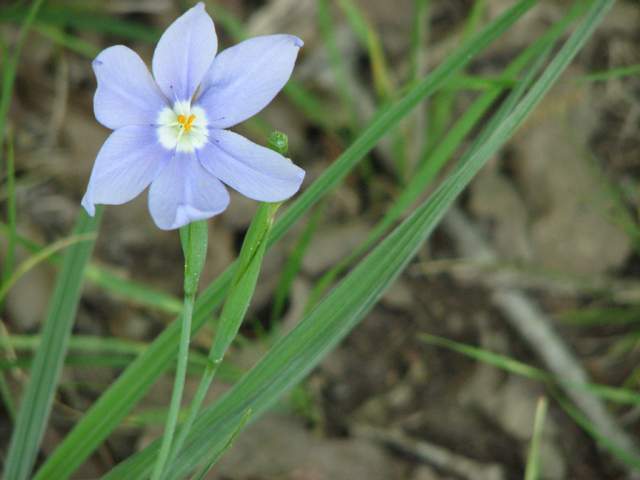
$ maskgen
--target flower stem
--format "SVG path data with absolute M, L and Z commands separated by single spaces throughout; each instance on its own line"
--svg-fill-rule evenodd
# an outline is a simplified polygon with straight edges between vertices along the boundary
M 240 253 L 237 271 L 218 321 L 216 335 L 208 357 L 208 361 L 197 391 L 170 452 L 168 459 L 169 464 L 174 460 L 185 441 L 206 394 L 227 349 L 235 337 L 244 317 L 253 293 L 264 254 L 268 236 L 274 221 L 275 214 L 281 203 L 262 203 L 259 208 L 249 228 Z
M 164 434 L 158 457 L 151 476 L 152 480 L 158 480 L 161 476 L 167 463 L 180 409 L 186 374 L 193 311 L 199 276 L 203 268 L 207 247 L 207 226 L 205 221 L 198 221 L 181 228 L 180 233 L 185 257 L 184 306 L 183 304 L 182 324 L 174 386 Z
M 158 458 L 155 465 L 152 477 L 153 480 L 159 479 L 167 460 L 169 451 L 173 438 L 181 403 L 185 380 L 188 354 L 193 306 L 195 299 L 195 295 L 185 296 L 182 320 L 182 325 L 177 367 L 175 381 L 164 435 Z

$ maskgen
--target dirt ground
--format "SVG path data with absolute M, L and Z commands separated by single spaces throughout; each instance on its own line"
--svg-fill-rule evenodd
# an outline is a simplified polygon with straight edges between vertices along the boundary
M 531 118 L 479 175 L 401 278 L 354 332 L 277 409 L 251 424 L 206 478 L 221 480 L 522 479 L 539 397 L 551 399 L 542 446 L 542 479 L 623 479 L 636 477 L 578 425 L 542 382 L 511 374 L 426 341 L 426 333 L 492 351 L 574 380 L 585 374 L 600 384 L 638 388 L 640 273 L 638 214 L 640 203 L 640 79 L 638 74 L 588 82 L 576 81 L 583 75 L 640 64 L 640 3 L 620 0 Z M 16 150 L 19 225 L 23 235 L 44 245 L 64 237 L 72 229 L 97 151 L 110 133 L 93 118 L 92 104 L 95 82 L 89 58 L 67 51 L 36 32 L 27 38 L 9 118 Z M 264 111 L 265 118 L 290 136 L 291 158 L 307 172 L 305 186 L 317 178 L 345 147 L 337 135 L 348 124 L 320 37 L 314 0 L 221 0 L 217 3 L 244 21 L 252 35 L 289 32 L 305 40 L 294 75 L 323 99 L 337 128 L 330 133 L 299 113 L 282 94 Z M 370 232 L 399 190 L 385 148 L 378 148 L 371 157 L 374 177 L 367 186 L 356 172 L 332 195 L 291 292 L 282 326 L 284 332 L 299 321 L 315 281 Z M 182 256 L 177 232 L 162 232 L 152 224 L 145 194 L 124 206 L 106 208 L 94 260 L 114 272 L 180 297 L 182 281 Z M 171 319 L 170 315 L 136 305 L 89 284 L 84 295 L 74 332 L 149 342 Z M 302 223 L 267 255 L 243 336 L 254 341 L 235 346 L 230 353 L 231 363 L 246 369 L 263 354 L 272 336 L 269 319 L 277 276 L 303 227 Z M 148 420 L 122 426 L 75 476 L 94 479 L 157 436 L 162 424 L 148 413 L 167 407 L 173 378 L 164 376 L 135 412 Z M 42 452 L 52 452 L 71 425 L 119 372 L 101 367 L 67 367 Z M 468 73 L 497 76 L 514 56 L 563 15 L 570 0 L 543 2 L 469 66 Z M 42 264 L 28 273 L 9 294 L 2 318 L 8 333 L 37 333 L 55 280 L 55 268 Z M 413 1 L 359 0 L 359 4 L 379 34 L 398 84 L 405 74 Z M 211 221 L 210 253 L 202 284 L 209 284 L 235 257 L 257 204 L 233 192 L 229 209 Z M 432 1 L 427 67 L 437 66 L 458 44 L 473 1 Z M 358 85 L 357 107 L 363 124 L 373 112 L 373 91 L 367 55 L 337 9 L 334 24 L 351 79 Z M 612 424 L 615 440 L 640 453 L 640 409 L 590 399 L 579 410 L 602 428 Z M 118 16 L 163 29 L 182 11 L 173 1 L 141 2 L 135 7 L 124 1 L 110 0 L 101 7 Z M 467 108 L 478 92 L 462 91 L 454 98 L 454 119 Z M 124 40 L 84 30 L 80 35 L 103 48 Z M 486 0 L 485 20 L 494 17 L 512 2 Z M 5 411 L 0 411 L 0 448 L 5 452 L 10 424 Z M 128 42 L 147 62 L 155 48 L 151 43 Z M 553 392 L 579 406 L 585 393 Z M 249 125 L 234 130 L 264 144 Z M 25 378 L 16 373 L 9 379 L 15 392 L 21 389 Z M 195 348 L 205 349 L 210 337 L 206 331 L 195 340 Z M 212 389 L 212 400 L 229 386 L 222 380 Z M 228 35 L 218 26 L 222 44 L 231 45 Z M 198 379 L 190 377 L 187 388 L 194 389 Z

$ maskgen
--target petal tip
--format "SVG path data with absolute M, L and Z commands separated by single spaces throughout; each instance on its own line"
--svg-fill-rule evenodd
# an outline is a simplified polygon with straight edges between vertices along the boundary
M 294 45 L 299 48 L 303 47 L 304 46 L 304 42 L 300 39 L 298 37 L 292 36 L 294 40 Z
M 88 199 L 89 192 L 87 192 L 81 202 L 82 208 L 83 206 L 89 216 L 94 217 L 95 215 L 95 205 L 92 200 Z

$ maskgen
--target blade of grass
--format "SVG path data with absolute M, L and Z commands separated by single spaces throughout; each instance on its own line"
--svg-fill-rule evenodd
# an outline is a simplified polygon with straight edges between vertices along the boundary
M 6 120 L 8 113 L 10 104 L 21 51 L 28 33 L 40 10 L 43 0 L 34 0 L 30 7 L 24 14 L 22 21 L 22 26 L 13 52 L 9 52 L 4 35 L 2 35 L 3 47 L 3 57 L 2 83 L 0 93 L 0 133 L 0 155 L 4 150 L 4 143 L 6 127 Z
M 116 17 L 110 12 L 100 13 L 99 6 L 93 11 L 81 9 L 76 6 L 69 6 L 50 4 L 43 7 L 38 14 L 37 25 L 56 25 L 63 28 L 99 32 L 130 40 L 155 43 L 159 40 L 161 34 L 158 30 L 139 23 L 124 20 Z M 24 10 L 5 9 L 0 9 L 0 16 L 6 21 L 21 23 L 26 19 Z
M 6 203 L 6 214 L 8 221 L 8 243 L 2 270 L 2 276 L 0 286 L 4 287 L 9 280 L 12 273 L 15 259 L 15 253 L 17 230 L 17 221 L 15 187 L 15 177 L 14 156 L 13 139 L 10 132 L 8 132 L 6 163 L 7 202 Z M 4 302 L 4 298 L 0 295 L 0 312 L 3 312 Z
M 95 232 L 82 235 L 74 235 L 70 237 L 62 239 L 41 250 L 38 254 L 30 257 L 21 264 L 10 277 L 5 280 L 0 287 L 0 304 L 4 301 L 7 294 L 20 277 L 58 251 L 66 248 L 75 243 L 91 240 L 95 240 L 96 236 Z
M 293 251 L 290 255 L 281 274 L 281 278 L 274 294 L 274 298 L 270 321 L 272 328 L 277 328 L 280 319 L 284 311 L 286 301 L 288 297 L 295 278 L 299 271 L 303 259 L 309 245 L 318 228 L 327 203 L 324 202 L 313 212 Z
M 494 21 L 468 43 L 455 53 L 425 79 L 408 92 L 397 104 L 389 106 L 373 119 L 360 136 L 328 170 L 308 188 L 274 225 L 267 247 L 276 242 L 291 226 L 302 215 L 343 180 L 359 161 L 379 140 L 417 105 L 439 87 L 448 78 L 467 64 L 533 6 L 539 0 L 521 0 Z M 100 398 L 38 471 L 34 480 L 49 480 L 66 479 L 95 449 L 146 392 L 175 356 L 177 351 L 177 322 L 173 323 L 152 344 L 112 385 Z M 235 264 L 219 277 L 217 281 L 204 291 L 196 303 L 193 332 L 197 331 L 220 305 L 236 268 Z
M 545 397 L 541 397 L 538 402 L 536 410 L 534 425 L 534 430 L 530 446 L 526 464 L 524 480 L 538 480 L 540 474 L 541 468 L 540 448 L 542 441 L 544 425 L 548 410 L 548 399 Z
M 475 347 L 463 344 L 444 338 L 421 333 L 420 338 L 428 343 L 448 348 L 461 354 L 512 373 L 544 382 L 553 396 L 584 430 L 615 455 L 632 467 L 638 469 L 640 465 L 640 459 L 635 457 L 598 430 L 574 405 L 559 392 L 560 386 L 568 386 L 574 389 L 587 392 L 616 403 L 634 405 L 638 405 L 640 401 L 640 393 L 624 388 L 619 388 L 602 385 L 578 383 L 556 378 L 544 371 L 502 355 L 497 354 Z
M 178 314 L 182 311 L 182 301 L 174 296 L 154 289 L 147 286 L 112 273 L 96 265 L 90 263 L 85 270 L 85 278 L 111 292 L 116 293 L 141 305 L 155 308 L 165 313 Z M 19 244 L 36 255 L 40 255 L 43 249 L 45 248 L 17 234 L 16 239 Z M 50 262 L 60 267 L 65 259 L 61 255 L 54 253 L 46 257 Z M 11 235 L 11 231 L 7 224 L 0 222 L 0 232 Z
M 7 132 L 6 178 L 7 188 L 6 216 L 8 220 L 9 236 L 5 258 L 3 263 L 2 276 L 0 284 L 0 288 L 4 286 L 12 274 L 15 257 L 17 222 L 15 187 L 14 143 L 11 132 Z M 3 402 L 12 421 L 15 422 L 17 415 L 17 409 L 11 391 L 6 380 L 3 372 L 0 372 L 0 393 Z M 3 312 L 4 308 L 4 298 L 0 297 L 0 316 Z M 4 335 L 4 327 L 0 333 L 0 341 Z
M 201 480 L 204 476 L 213 466 L 221 457 L 233 444 L 251 414 L 251 409 L 245 415 L 236 429 L 232 434 L 226 444 L 216 451 L 205 463 L 197 473 L 193 476 L 191 480 Z
M 602 445 L 605 447 L 618 458 L 637 471 L 640 471 L 640 460 L 627 452 L 606 436 L 602 434 L 596 426 L 591 422 L 566 398 L 557 392 L 554 397 L 562 407 L 574 420 L 578 425 L 587 432 Z
M 4 477 L 16 480 L 26 480 L 30 474 L 42 440 L 53 401 L 57 383 L 69 342 L 81 292 L 83 271 L 91 255 L 95 241 L 95 235 L 93 239 L 75 243 L 70 247 L 61 270 L 43 328 L 41 345 L 37 352 L 29 381 L 11 439 L 4 471 Z M 98 209 L 94 219 L 81 210 L 74 234 L 78 236 L 95 234 L 101 215 L 103 209 Z
M 360 41 L 367 51 L 371 64 L 371 73 L 376 94 L 380 101 L 385 101 L 391 97 L 393 91 L 392 84 L 392 80 L 385 56 L 382 41 L 375 28 L 370 24 L 361 10 L 352 0 L 339 0 L 339 5 Z
M 348 121 L 348 125 L 351 131 L 351 135 L 356 135 L 360 130 L 360 117 L 355 102 L 356 97 L 354 94 L 355 88 L 351 79 L 347 72 L 344 60 L 338 46 L 331 9 L 331 3 L 327 0 L 316 0 L 316 4 L 318 15 L 318 21 L 323 42 L 327 51 L 329 59 L 329 63 L 335 79 L 335 85 L 342 104 L 346 111 Z

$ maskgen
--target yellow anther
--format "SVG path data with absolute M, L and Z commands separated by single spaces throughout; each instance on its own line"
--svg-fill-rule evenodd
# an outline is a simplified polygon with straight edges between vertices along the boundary
M 184 128 L 185 132 L 188 132 L 192 127 L 192 123 L 195 118 L 195 115 L 191 115 L 188 119 L 186 123 L 184 124 Z M 181 121 L 180 123 L 182 123 Z
M 177 117 L 178 123 L 179 123 L 183 125 L 186 123 L 187 123 L 187 117 L 183 115 L 178 115 L 178 119 Z

